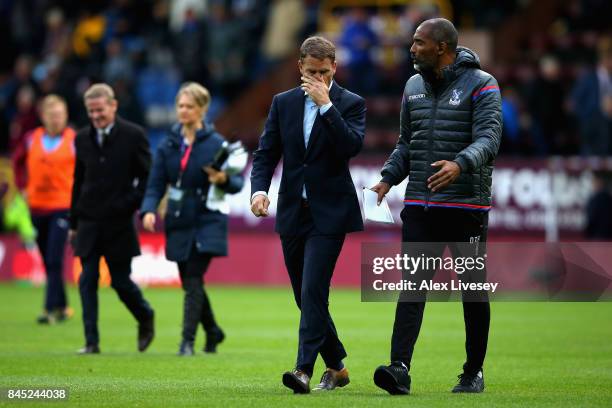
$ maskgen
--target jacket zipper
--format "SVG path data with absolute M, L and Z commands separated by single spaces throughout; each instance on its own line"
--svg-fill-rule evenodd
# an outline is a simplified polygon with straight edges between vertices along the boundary
M 433 157 L 433 142 L 434 126 L 436 118 L 438 101 L 438 96 L 432 88 L 433 102 L 432 116 L 429 135 L 428 140 L 428 148 L 429 158 Z M 429 166 L 425 182 L 426 184 L 425 201 L 425 205 L 424 210 L 428 211 L 429 206 L 430 192 L 429 188 L 427 185 L 427 180 L 431 174 L 431 166 Z

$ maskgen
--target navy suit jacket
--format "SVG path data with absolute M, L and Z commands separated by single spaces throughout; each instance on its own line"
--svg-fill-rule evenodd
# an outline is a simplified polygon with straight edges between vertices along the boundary
M 282 235 L 297 235 L 303 185 L 305 187 L 314 224 L 319 231 L 325 234 L 340 234 L 363 230 L 363 223 L 356 193 L 349 170 L 349 160 L 358 154 L 362 147 L 365 130 L 365 100 L 334 83 L 330 91 L 330 99 L 333 105 L 324 115 L 318 113 L 310 135 L 308 146 L 304 143 L 303 124 L 305 95 L 303 90 L 298 87 L 275 96 L 257 150 L 254 155 L 251 177 L 252 194 L 257 191 L 268 191 L 275 168 L 283 156 L 283 172 L 279 190 L 275 230 Z

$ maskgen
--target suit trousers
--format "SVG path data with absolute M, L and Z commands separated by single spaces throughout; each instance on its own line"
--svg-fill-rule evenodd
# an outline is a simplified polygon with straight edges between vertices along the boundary
M 211 305 L 203 284 L 203 277 L 210 263 L 212 256 L 209 254 L 198 253 L 194 246 L 188 261 L 178 262 L 179 274 L 184 292 L 183 319 L 182 339 L 192 343 L 195 339 L 198 324 L 201 323 L 206 333 L 218 327 L 217 326 L 213 313 Z
M 102 255 L 101 251 L 93 251 L 91 255 L 81 258 L 82 270 L 79 280 L 79 289 L 82 303 L 84 328 L 87 345 L 99 344 L 99 335 L 97 323 L 98 319 L 98 298 L 97 294 L 99 277 L 99 263 Z M 140 289 L 130 278 L 131 270 L 131 257 L 121 259 L 106 259 L 111 279 L 111 286 L 117 293 L 120 299 L 138 322 L 142 322 L 153 316 L 153 310 L 144 298 Z
M 290 279 L 296 303 L 301 312 L 300 320 L 298 349 L 296 367 L 306 372 L 311 376 L 317 356 L 319 353 L 328 367 L 338 367 L 347 355 L 345 349 L 340 341 L 328 307 L 329 290 L 334 268 L 345 238 L 345 234 L 330 235 L 321 233 L 315 228 L 309 208 L 302 206 L 300 213 L 300 227 L 297 235 L 282 235 L 281 240 L 285 263 Z
M 400 214 L 403 222 L 402 237 L 404 243 L 416 242 L 418 248 L 415 257 L 428 250 L 427 256 L 442 256 L 445 246 L 449 244 L 452 255 L 457 256 L 462 252 L 456 248 L 464 248 L 455 244 L 478 241 L 477 252 L 483 254 L 486 249 L 486 242 L 488 223 L 488 213 L 461 209 L 439 208 L 427 208 L 420 206 L 406 206 Z M 490 305 L 486 294 L 467 294 L 463 292 L 463 312 L 466 336 L 465 346 L 467 358 L 463 368 L 466 373 L 475 374 L 482 369 L 487 348 L 490 320 Z M 409 369 L 416 341 L 420 332 L 426 301 L 412 298 L 403 302 L 401 298 L 397 304 L 391 346 L 391 361 L 402 361 Z M 406 244 L 407 248 L 417 249 Z M 431 275 L 422 279 L 431 279 Z M 480 276 L 479 281 L 485 277 Z M 482 273 L 486 276 L 486 270 Z

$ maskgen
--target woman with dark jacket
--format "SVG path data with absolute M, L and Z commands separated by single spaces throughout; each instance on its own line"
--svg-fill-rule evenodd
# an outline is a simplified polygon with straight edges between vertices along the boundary
M 207 89 L 196 83 L 186 83 L 180 88 L 176 98 L 178 123 L 174 125 L 169 135 L 160 144 L 154 160 L 141 210 L 144 228 L 154 232 L 157 207 L 167 190 L 167 208 L 164 221 L 166 238 L 166 259 L 177 262 L 182 286 L 185 293 L 182 338 L 178 355 L 185 356 L 194 355 L 194 343 L 197 327 L 201 321 L 206 333 L 205 352 L 215 352 L 217 345 L 226 337 L 215 321 L 210 303 L 203 285 L 203 277 L 213 256 L 227 256 L 228 205 L 223 201 L 225 193 L 231 194 L 239 192 L 242 188 L 244 180 L 240 172 L 246 163 L 239 170 L 230 171 L 224 166 L 219 172 L 210 166 L 219 152 L 226 144 L 225 139 L 204 121 L 210 101 L 210 95 Z

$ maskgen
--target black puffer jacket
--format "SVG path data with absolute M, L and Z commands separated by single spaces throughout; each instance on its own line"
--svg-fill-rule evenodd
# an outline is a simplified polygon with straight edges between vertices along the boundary
M 400 137 L 395 149 L 381 171 L 383 181 L 396 186 L 409 175 L 409 180 L 405 194 L 405 204 L 412 205 L 450 207 L 486 210 L 490 208 L 493 164 L 499 148 L 502 129 L 501 97 L 497 82 L 491 75 L 481 70 L 478 57 L 472 50 L 458 46 L 456 62 L 443 70 L 443 78 L 435 84 L 428 82 L 419 74 L 412 76 L 406 83 L 402 103 L 400 121 Z M 432 193 L 427 187 L 426 180 L 440 168 L 431 168 L 431 163 L 439 160 L 455 161 L 461 169 L 461 174 L 454 182 L 442 190 Z

